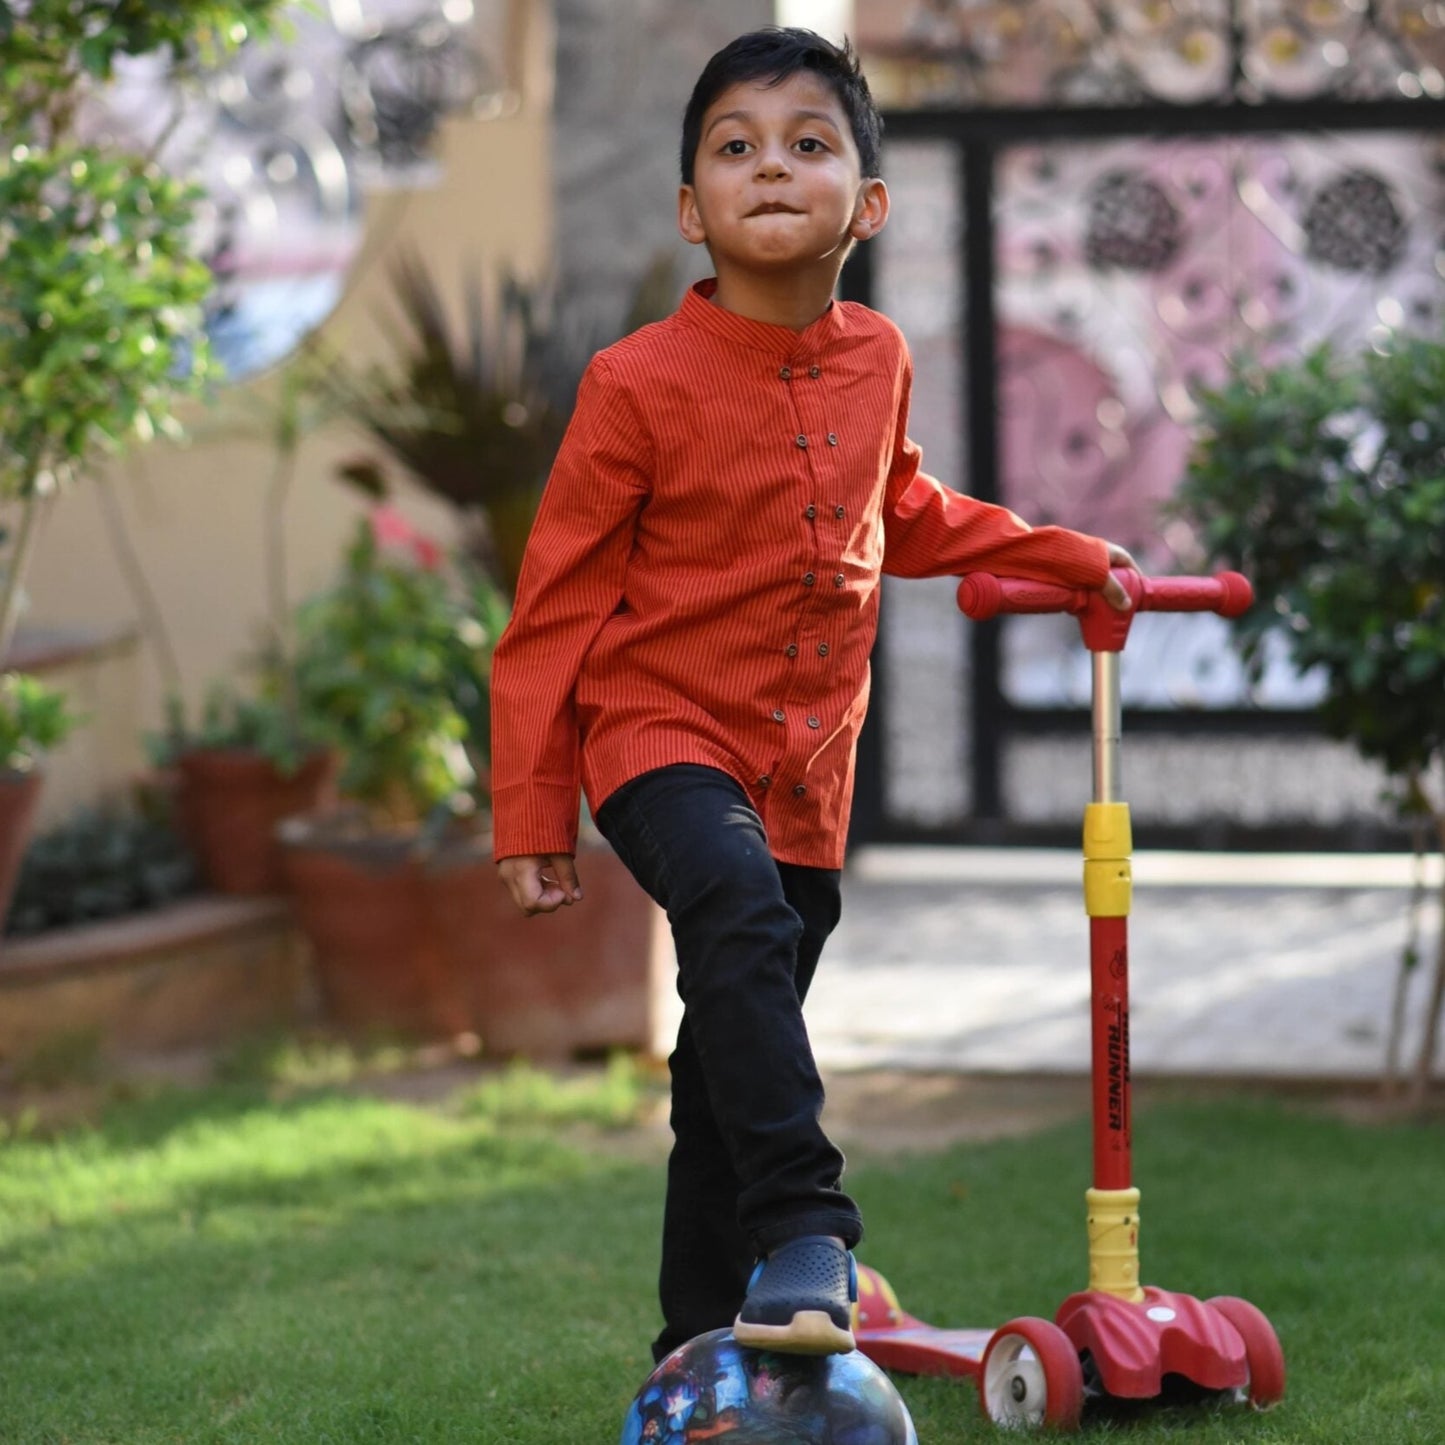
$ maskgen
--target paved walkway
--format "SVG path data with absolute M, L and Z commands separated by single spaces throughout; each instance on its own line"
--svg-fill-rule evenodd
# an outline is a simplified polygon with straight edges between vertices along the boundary
M 1378 1078 L 1382 1068 L 1398 962 L 1406 932 L 1414 860 L 1400 855 L 1259 855 L 1138 853 L 1130 930 L 1132 1057 L 1136 1073 L 1327 1079 Z M 873 1067 L 1052 1073 L 1086 1073 L 1089 1061 L 1087 921 L 1081 901 L 1079 856 L 1069 851 L 876 848 L 855 855 L 845 882 L 843 922 L 828 946 L 807 1010 L 816 1053 L 825 1069 Z M 1422 964 L 1412 981 L 1405 1061 L 1413 1064 L 1440 923 L 1440 858 L 1428 859 L 1429 898 L 1422 920 Z

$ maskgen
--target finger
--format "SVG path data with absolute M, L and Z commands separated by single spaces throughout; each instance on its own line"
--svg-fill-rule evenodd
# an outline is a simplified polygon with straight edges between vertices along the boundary
M 1128 550 L 1116 544 L 1109 544 L 1109 558 L 1111 565 L 1120 567 L 1137 572 L 1141 571 L 1140 567 Z
M 1119 580 L 1111 575 L 1106 582 L 1101 590 L 1106 602 L 1117 611 L 1129 611 L 1132 606 L 1132 600 L 1128 591 Z
M 569 855 L 553 855 L 551 873 L 560 889 L 566 893 L 568 902 L 581 901 L 583 895 L 575 864 L 575 859 Z
M 503 878 L 513 902 L 522 912 L 529 914 L 533 912 L 542 889 L 534 871 L 519 869 L 508 869 L 503 872 Z
M 540 860 L 518 859 L 506 859 L 501 866 L 502 878 L 514 903 L 524 914 L 531 915 L 542 910 L 540 906 L 547 891 L 541 877 L 543 870 Z

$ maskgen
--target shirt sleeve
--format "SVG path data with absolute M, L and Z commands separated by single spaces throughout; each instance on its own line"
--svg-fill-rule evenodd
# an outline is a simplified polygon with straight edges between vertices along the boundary
M 639 514 L 650 490 L 650 445 L 631 401 L 599 355 L 584 373 L 573 414 L 548 480 L 526 548 L 512 617 L 494 653 L 491 687 L 493 847 L 495 857 L 575 851 L 580 803 L 580 748 L 575 703 L 577 676 L 590 646 L 623 597 L 625 573 Z
M 930 577 L 980 571 L 1072 586 L 1101 587 L 1109 573 L 1107 544 L 1101 539 L 1056 526 L 1031 527 L 1008 508 L 975 499 L 952 490 L 921 470 L 921 449 L 906 435 L 913 368 L 905 358 L 901 398 L 896 422 L 895 443 L 884 499 L 884 573 L 906 577 Z

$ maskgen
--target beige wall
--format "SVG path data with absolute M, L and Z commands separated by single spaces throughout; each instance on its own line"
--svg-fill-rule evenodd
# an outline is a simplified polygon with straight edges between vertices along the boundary
M 110 486 L 164 616 L 192 707 L 212 680 L 234 675 L 265 621 L 263 499 L 273 458 L 263 437 L 152 446 L 58 499 L 45 523 L 27 584 L 32 625 L 76 624 L 111 631 L 141 617 L 119 562 L 96 488 Z M 369 261 L 324 332 L 358 358 L 381 350 L 374 318 L 386 291 L 385 262 L 401 247 L 415 247 L 454 296 L 465 267 L 505 259 L 531 274 L 547 263 L 551 245 L 550 106 L 551 38 L 543 7 L 519 0 L 517 45 L 523 82 L 520 110 L 505 119 L 450 122 L 440 145 L 441 179 L 434 189 L 372 196 L 367 211 Z M 41 825 L 120 789 L 144 761 L 140 734 L 161 724 L 166 687 L 155 647 L 145 639 L 130 654 L 91 665 L 72 664 L 51 674 L 93 717 L 50 761 Z M 367 449 L 361 436 L 336 428 L 308 440 L 289 508 L 290 589 L 297 598 L 329 580 L 360 503 L 331 476 L 336 461 Z M 397 501 L 417 525 L 445 536 L 448 515 L 418 491 L 406 490 Z M 187 415 L 202 429 L 213 421 L 198 408 Z

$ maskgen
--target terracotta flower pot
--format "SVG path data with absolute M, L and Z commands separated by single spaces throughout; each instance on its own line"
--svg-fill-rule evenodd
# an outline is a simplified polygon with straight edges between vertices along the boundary
M 0 926 L 7 915 L 23 858 L 30 839 L 43 779 L 38 771 L 0 770 Z
M 276 824 L 288 816 L 320 810 L 334 802 L 337 761 L 331 753 L 312 753 L 295 773 L 288 776 L 262 755 L 250 749 L 201 748 L 182 754 L 177 760 L 180 787 L 178 807 L 181 827 L 196 854 L 203 875 L 212 889 L 230 895 L 261 895 L 282 892 L 286 882 L 280 846 L 275 837 Z
M 471 1017 L 429 901 L 425 866 L 410 838 L 401 836 L 337 837 L 338 830 L 294 818 L 282 831 L 284 868 L 297 920 L 310 943 L 325 1010 L 330 1019 L 347 1030 L 392 1032 L 423 1037 L 452 1037 L 471 1029 Z
M 328 1016 L 343 1027 L 450 1037 L 474 1031 L 488 1056 L 560 1059 L 625 1047 L 665 1055 L 675 1028 L 674 963 L 665 917 L 603 841 L 583 842 L 578 860 L 587 896 L 582 906 L 531 919 L 519 913 L 502 885 L 485 834 L 454 838 L 433 850 L 418 850 L 410 838 L 369 835 L 344 811 L 325 819 L 292 818 L 282 827 L 283 855 L 296 916 L 310 943 Z
M 559 1059 L 624 1047 L 665 1054 L 673 1007 L 674 963 L 664 916 L 605 842 L 595 840 L 579 845 L 578 867 L 585 894 L 583 903 L 546 916 L 526 917 L 514 906 L 493 865 L 458 867 L 440 859 L 430 870 L 428 885 L 439 932 L 468 999 L 473 1024 L 487 1055 Z

